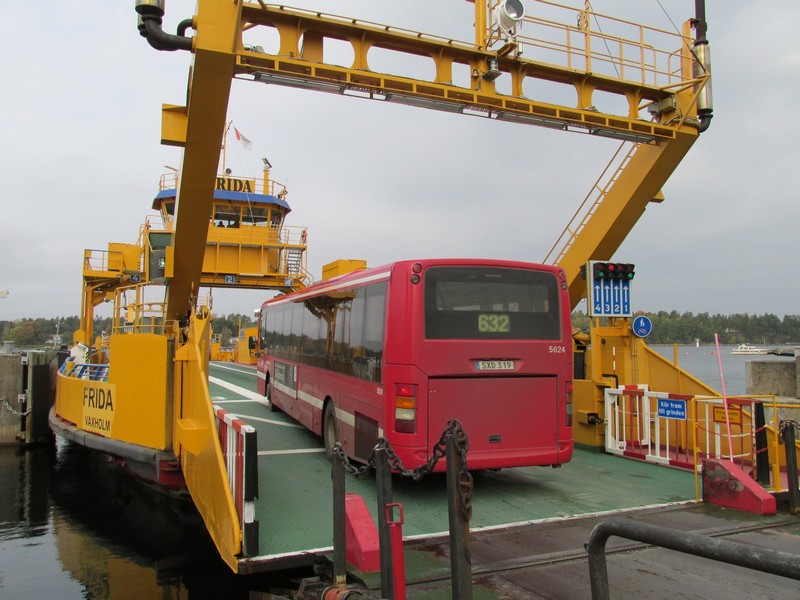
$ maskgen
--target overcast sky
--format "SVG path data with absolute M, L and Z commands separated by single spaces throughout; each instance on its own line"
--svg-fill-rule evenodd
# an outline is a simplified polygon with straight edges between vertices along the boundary
M 289 225 L 309 227 L 309 269 L 318 279 L 323 264 L 338 258 L 364 258 L 373 266 L 406 258 L 444 256 L 489 257 L 542 261 L 618 145 L 595 137 L 236 80 L 233 85 L 228 117 L 253 143 L 252 153 L 232 146 L 228 164 L 239 176 L 259 174 L 262 155 L 273 163 L 273 177 L 289 187 Z M 184 104 L 190 53 L 154 51 L 138 34 L 133 2 L 89 1 L 64 3 L 16 2 L 5 5 L 0 45 L 4 58 L 2 163 L 6 174 L 0 224 L 0 289 L 10 292 L 0 303 L 0 319 L 70 316 L 79 313 L 83 248 L 106 249 L 108 242 L 135 242 L 166 165 L 180 166 L 181 151 L 159 145 L 161 103 Z M 798 176 L 798 125 L 793 106 L 800 96 L 800 37 L 795 33 L 800 11 L 797 1 L 741 2 L 707 0 L 708 37 L 712 48 L 715 113 L 710 129 L 701 136 L 664 188 L 665 202 L 650 207 L 613 258 L 636 264 L 635 310 L 800 315 Z M 462 0 L 343 1 L 297 0 L 295 5 L 473 41 L 473 6 Z M 595 11 L 671 30 L 693 15 L 694 0 L 594 0 Z M 215 293 L 215 313 L 250 313 L 266 294 L 250 292 Z M 195 0 L 168 0 L 165 28 L 169 33 L 194 12 Z M 527 12 L 537 10 L 536 2 L 525 0 Z

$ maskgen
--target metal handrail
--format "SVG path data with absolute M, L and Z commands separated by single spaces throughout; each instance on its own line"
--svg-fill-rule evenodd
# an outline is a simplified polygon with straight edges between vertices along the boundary
M 619 518 L 612 518 L 600 522 L 593 528 L 586 547 L 588 555 L 592 600 L 606 600 L 610 599 L 605 551 L 605 544 L 609 537 L 613 535 L 673 550 L 793 579 L 800 580 L 800 555 L 762 547 L 675 530 L 660 526 Z

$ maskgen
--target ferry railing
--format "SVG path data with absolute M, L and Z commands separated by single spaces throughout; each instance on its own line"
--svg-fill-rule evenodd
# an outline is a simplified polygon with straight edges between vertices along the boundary
M 268 179 L 265 186 L 264 178 L 234 177 L 226 176 L 223 178 L 227 179 L 246 181 L 252 184 L 253 193 L 269 195 L 284 198 L 287 193 L 286 186 L 278 182 Z M 179 172 L 164 173 L 160 176 L 159 187 L 159 191 L 176 189 L 178 184 L 179 176 Z
M 779 427 L 789 409 L 797 410 L 798 405 L 778 403 L 773 395 L 739 396 L 735 397 L 699 396 L 653 392 L 645 386 L 623 386 L 605 391 L 605 448 L 609 453 L 689 470 L 695 473 L 697 500 L 701 499 L 700 478 L 703 462 L 708 459 L 728 459 L 773 494 L 787 491 L 786 466 L 786 452 L 780 448 Z M 798 456 L 800 445 L 794 445 L 794 457 Z
M 84 252 L 84 272 L 105 272 L 109 271 L 109 250 L 85 249 Z
M 778 450 L 778 423 L 775 419 L 777 412 L 777 404 L 774 396 L 720 397 L 698 396 L 694 398 L 692 425 L 694 433 L 694 465 L 696 492 L 699 501 L 701 492 L 699 483 L 703 462 L 708 459 L 727 459 L 765 487 L 774 491 L 781 491 L 780 465 L 781 461 Z M 763 417 L 765 405 L 771 405 L 773 418 L 768 422 Z
M 69 358 L 63 362 L 59 369 L 59 373 L 64 376 L 73 378 L 104 382 L 108 382 L 108 376 L 109 364 L 78 363 Z
M 684 68 L 684 60 L 692 43 L 691 39 L 679 33 L 639 24 L 591 11 L 542 0 L 538 0 L 526 13 L 515 37 L 517 52 L 527 58 L 562 67 L 658 87 L 689 84 L 692 70 Z M 489 48 L 507 43 L 508 37 L 489 22 L 486 43 Z
M 169 323 L 165 318 L 166 305 L 163 301 L 153 302 L 137 301 L 128 303 L 115 303 L 114 315 L 112 327 L 112 333 L 119 334 L 149 333 L 162 335 L 169 330 L 167 327 Z

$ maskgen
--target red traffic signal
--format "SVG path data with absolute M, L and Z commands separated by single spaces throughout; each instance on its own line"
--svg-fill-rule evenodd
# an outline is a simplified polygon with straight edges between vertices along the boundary
M 596 262 L 592 262 L 592 273 L 594 281 L 607 280 L 632 280 L 635 275 L 635 265 L 628 263 L 618 263 Z

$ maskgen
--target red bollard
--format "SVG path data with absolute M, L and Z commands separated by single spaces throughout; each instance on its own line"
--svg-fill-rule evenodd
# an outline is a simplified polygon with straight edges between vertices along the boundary
M 391 546 L 393 570 L 393 600 L 407 600 L 406 589 L 404 559 L 402 536 L 402 526 L 404 522 L 402 504 L 398 503 L 387 503 L 385 506 L 386 522 L 389 528 L 389 532 L 391 541 Z M 392 520 L 395 513 L 394 508 L 397 508 L 398 520 Z

